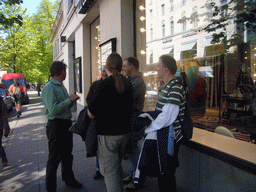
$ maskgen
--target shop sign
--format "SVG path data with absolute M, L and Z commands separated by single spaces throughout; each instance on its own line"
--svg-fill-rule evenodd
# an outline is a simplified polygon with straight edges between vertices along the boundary
M 193 32 L 186 33 L 186 34 L 181 37 L 184 38 L 195 35 L 198 33 L 195 31 L 191 31 Z
M 170 37 L 165 39 L 164 38 L 163 43 L 165 43 L 172 42 L 172 38 Z

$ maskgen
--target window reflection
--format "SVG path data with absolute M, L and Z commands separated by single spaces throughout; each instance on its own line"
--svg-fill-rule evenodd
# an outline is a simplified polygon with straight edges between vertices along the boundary
M 233 22 L 229 23 L 225 21 L 225 27 L 218 30 L 213 30 L 209 33 L 203 30 L 207 25 L 213 29 L 217 25 L 211 25 L 212 19 L 216 19 L 214 12 L 214 6 L 218 6 L 220 11 L 219 16 L 226 17 L 230 16 L 229 7 L 227 0 L 214 0 L 206 2 L 201 0 L 188 2 L 180 0 L 179 2 L 171 0 L 153 1 L 155 0 L 138 0 L 136 2 L 138 7 L 142 6 L 145 9 L 136 9 L 136 40 L 137 57 L 141 64 L 140 70 L 143 72 L 147 88 L 145 106 L 144 110 L 154 110 L 158 93 L 164 83 L 157 77 L 156 66 L 159 57 L 163 54 L 168 54 L 172 56 L 176 59 L 178 66 L 178 70 L 176 76 L 180 76 L 184 72 L 187 76 L 187 80 L 189 95 L 189 100 L 195 125 L 202 128 L 212 131 L 219 125 L 222 125 L 237 133 L 238 131 L 250 134 L 252 141 L 255 137 L 256 131 L 252 128 L 256 126 L 255 92 L 256 72 L 256 36 L 252 29 L 246 29 L 243 25 Z M 142 22 L 139 18 L 142 16 L 146 18 Z M 138 31 L 140 28 L 144 28 L 145 32 Z
M 100 54 L 99 43 L 100 45 L 100 20 L 98 17 L 91 25 L 91 59 L 92 77 L 92 82 L 93 82 L 101 78 L 102 64 L 101 66 L 99 54 Z

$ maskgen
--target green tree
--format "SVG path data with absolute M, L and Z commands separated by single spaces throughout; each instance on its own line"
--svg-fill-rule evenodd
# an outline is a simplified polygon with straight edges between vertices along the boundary
M 0 63 L 1 67 L 7 70 L 17 73 L 23 73 L 29 82 L 39 82 L 46 83 L 49 77 L 49 66 L 52 62 L 53 58 L 53 49 L 52 45 L 49 41 L 49 39 L 55 18 L 59 5 L 59 0 L 52 4 L 49 0 L 43 0 L 37 8 L 37 12 L 31 16 L 26 16 L 26 10 L 22 10 L 20 6 L 8 6 L 8 4 L 4 10 L 5 15 L 14 14 L 19 14 L 24 18 L 22 26 L 15 24 L 13 26 L 9 26 L 5 28 L 2 28 L 3 32 L 2 38 L 0 38 Z
M 0 62 L 3 69 L 8 69 L 14 72 L 21 73 L 22 73 L 23 64 L 21 60 L 22 56 L 22 54 L 24 51 L 24 47 L 27 43 L 28 37 L 24 34 L 23 29 L 19 24 L 13 23 L 13 24 L 9 26 L 1 27 L 0 28 L 3 33 L 1 38 L 0 39 L 0 51 L 1 49 L 0 58 Z M 13 15 L 20 15 L 25 16 L 25 11 L 22 10 L 20 5 L 6 5 L 5 7 L 0 9 L 0 10 L 4 12 L 7 17 Z
M 15 24 L 15 23 L 21 26 L 22 24 L 22 20 L 23 20 L 22 16 L 18 14 L 19 15 L 6 15 L 4 12 L 0 11 L 0 25 L 4 26 L 5 27 L 11 26 Z M 21 0 L 0 0 L 0 6 L 2 7 L 9 6 L 13 6 L 17 4 L 19 5 L 24 2 Z
M 33 47 L 33 55 L 27 57 L 26 65 L 31 69 L 28 75 L 32 82 L 37 82 L 41 81 L 43 83 L 47 83 L 49 76 L 49 67 L 53 60 L 53 45 L 49 41 L 50 36 L 59 6 L 60 1 L 58 0 L 54 3 L 52 3 L 48 0 L 43 0 L 38 7 L 35 15 L 34 13 L 32 20 L 30 21 L 32 25 L 32 29 L 33 33 L 33 40 L 30 47 Z M 30 67 L 33 66 L 33 69 Z

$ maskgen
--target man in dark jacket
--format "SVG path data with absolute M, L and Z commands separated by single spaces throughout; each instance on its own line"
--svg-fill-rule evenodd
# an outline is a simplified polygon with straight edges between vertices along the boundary
M 134 108 L 139 110 L 143 110 L 144 106 L 145 97 L 146 91 L 146 87 L 145 83 L 143 79 L 142 73 L 139 72 L 139 61 L 134 57 L 129 57 L 125 59 L 123 65 L 123 70 L 130 81 L 132 83 L 134 91 L 134 95 L 133 102 Z
M 144 107 L 145 96 L 146 92 L 146 87 L 145 82 L 144 82 L 142 73 L 139 72 L 139 61 L 134 57 L 129 57 L 124 60 L 123 66 L 123 70 L 130 81 L 133 87 L 134 91 L 133 102 L 134 110 L 137 111 L 137 110 L 142 111 Z M 139 148 L 137 147 L 134 149 L 132 149 L 133 153 L 129 153 L 128 156 L 129 160 L 131 161 L 132 165 L 130 169 L 131 175 L 124 179 L 124 183 L 130 183 L 124 188 L 129 190 L 130 188 L 133 189 L 137 187 L 134 183 L 132 179 L 132 177 L 134 174 L 137 164 L 140 152 Z M 131 151 L 130 149 L 127 150 Z

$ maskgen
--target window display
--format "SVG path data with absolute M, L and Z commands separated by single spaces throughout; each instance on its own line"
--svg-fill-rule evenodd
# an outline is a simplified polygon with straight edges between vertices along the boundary
M 176 76 L 180 76 L 183 72 L 187 75 L 188 94 L 194 126 L 211 131 L 214 131 L 217 126 L 223 126 L 228 128 L 236 135 L 238 133 L 250 135 L 250 142 L 255 142 L 256 134 L 256 108 L 255 110 L 256 96 L 255 86 L 256 78 L 256 46 L 255 21 L 246 20 L 242 15 L 244 10 L 248 13 L 255 13 L 256 3 L 251 1 L 241 6 L 241 0 L 234 1 L 231 6 L 228 2 L 220 1 L 209 1 L 199 0 L 182 4 L 167 0 L 155 1 L 139 0 L 135 2 L 137 7 L 136 12 L 136 56 L 141 64 L 140 70 L 144 75 L 144 79 L 147 86 L 145 105 L 144 110 L 154 110 L 157 96 L 162 85 L 161 79 L 157 77 L 156 67 L 159 57 L 163 54 L 168 54 L 174 57 L 177 62 L 178 68 Z M 220 7 L 220 12 L 216 13 L 214 7 Z M 237 17 L 238 20 L 231 19 Z M 218 24 L 213 22 L 218 20 Z

